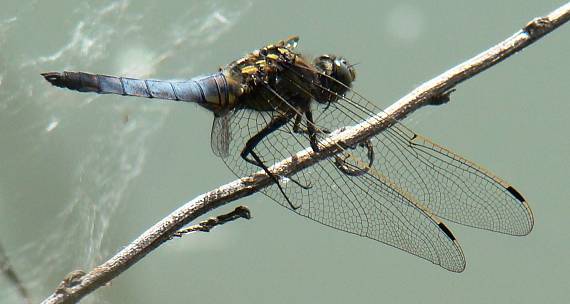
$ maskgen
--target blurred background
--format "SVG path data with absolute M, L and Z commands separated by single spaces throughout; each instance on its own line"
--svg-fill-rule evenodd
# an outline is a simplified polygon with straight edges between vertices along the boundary
M 0 242 L 10 263 L 36 303 L 50 294 L 68 272 L 100 264 L 161 218 L 185 202 L 235 178 L 211 152 L 209 143 L 212 115 L 194 105 L 150 102 L 146 99 L 81 94 L 52 87 L 38 74 L 45 71 L 80 70 L 106 74 L 164 79 L 183 79 L 211 72 L 250 51 L 295 33 L 301 37 L 299 49 L 310 55 L 337 53 L 359 63 L 356 89 L 385 108 L 424 81 L 469 58 L 511 35 L 533 18 L 550 12 L 565 1 L 357 1 L 261 1 L 257 0 L 179 1 L 30 1 L 2 0 L 0 19 Z M 467 271 L 458 275 L 386 245 L 330 229 L 298 216 L 258 194 L 229 205 L 215 214 L 242 204 L 249 206 L 255 218 L 169 242 L 86 299 L 85 303 L 225 302 L 238 303 L 458 303 L 559 303 L 569 301 L 570 203 L 569 75 L 570 28 L 568 24 L 518 54 L 458 87 L 449 104 L 419 110 L 404 121 L 408 126 L 492 170 L 525 194 L 535 214 L 535 230 L 526 237 L 511 237 L 450 224 L 467 257 Z M 7 277 L 0 275 L 0 303 L 19 303 L 18 291 Z

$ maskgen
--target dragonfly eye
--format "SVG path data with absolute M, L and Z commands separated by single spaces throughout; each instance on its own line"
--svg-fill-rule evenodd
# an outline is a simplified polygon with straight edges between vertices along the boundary
M 338 57 L 334 59 L 334 66 L 331 77 L 333 77 L 347 86 L 351 86 L 352 82 L 355 80 L 356 76 L 354 65 L 350 65 L 346 59 L 342 57 Z

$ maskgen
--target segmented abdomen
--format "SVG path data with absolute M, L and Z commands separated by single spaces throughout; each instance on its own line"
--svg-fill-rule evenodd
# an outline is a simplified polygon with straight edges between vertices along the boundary
M 235 99 L 235 90 L 229 86 L 225 76 L 222 72 L 217 73 L 184 81 L 172 81 L 137 79 L 94 74 L 82 72 L 65 72 L 50 72 L 41 74 L 46 80 L 55 86 L 83 92 L 92 92 L 102 94 L 113 94 L 170 100 L 191 102 L 195 102 L 213 111 L 222 110 L 232 106 Z

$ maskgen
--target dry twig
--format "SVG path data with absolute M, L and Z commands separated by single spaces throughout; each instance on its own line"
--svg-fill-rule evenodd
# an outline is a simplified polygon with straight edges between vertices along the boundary
M 250 211 L 247 207 L 243 206 L 238 206 L 231 212 L 214 217 L 201 222 L 199 224 L 190 226 L 186 228 L 179 230 L 173 234 L 173 237 L 181 237 L 187 234 L 195 232 L 209 232 L 213 228 L 217 226 L 222 225 L 229 222 L 240 218 L 251 219 Z

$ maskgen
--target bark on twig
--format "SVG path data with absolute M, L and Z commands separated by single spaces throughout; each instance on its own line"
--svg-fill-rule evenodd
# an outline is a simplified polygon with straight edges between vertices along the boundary
M 173 234 L 173 237 L 181 237 L 187 234 L 195 232 L 208 232 L 215 227 L 236 220 L 240 218 L 251 219 L 250 210 L 246 207 L 242 206 L 238 206 L 232 211 L 228 213 L 217 216 L 201 222 L 199 224 L 190 226 L 179 230 Z
M 289 176 L 337 152 L 340 142 L 349 146 L 375 135 L 390 126 L 392 120 L 383 118 L 390 116 L 397 120 L 401 119 L 418 108 L 443 95 L 458 84 L 466 80 L 509 57 L 566 22 L 570 19 L 570 2 L 546 16 L 532 20 L 524 28 L 505 40 L 471 59 L 447 71 L 422 85 L 396 102 L 382 113 L 360 124 L 358 128 L 350 128 L 333 136 L 325 145 L 321 152 L 315 155 L 309 148 L 269 168 L 280 176 Z M 179 229 L 193 220 L 211 210 L 230 202 L 257 192 L 271 184 L 273 180 L 262 172 L 247 177 L 241 178 L 202 195 L 187 203 L 160 221 L 107 261 L 80 277 L 74 277 L 73 284 L 57 291 L 46 299 L 43 303 L 74 303 L 91 292 L 107 283 L 173 236 Z

